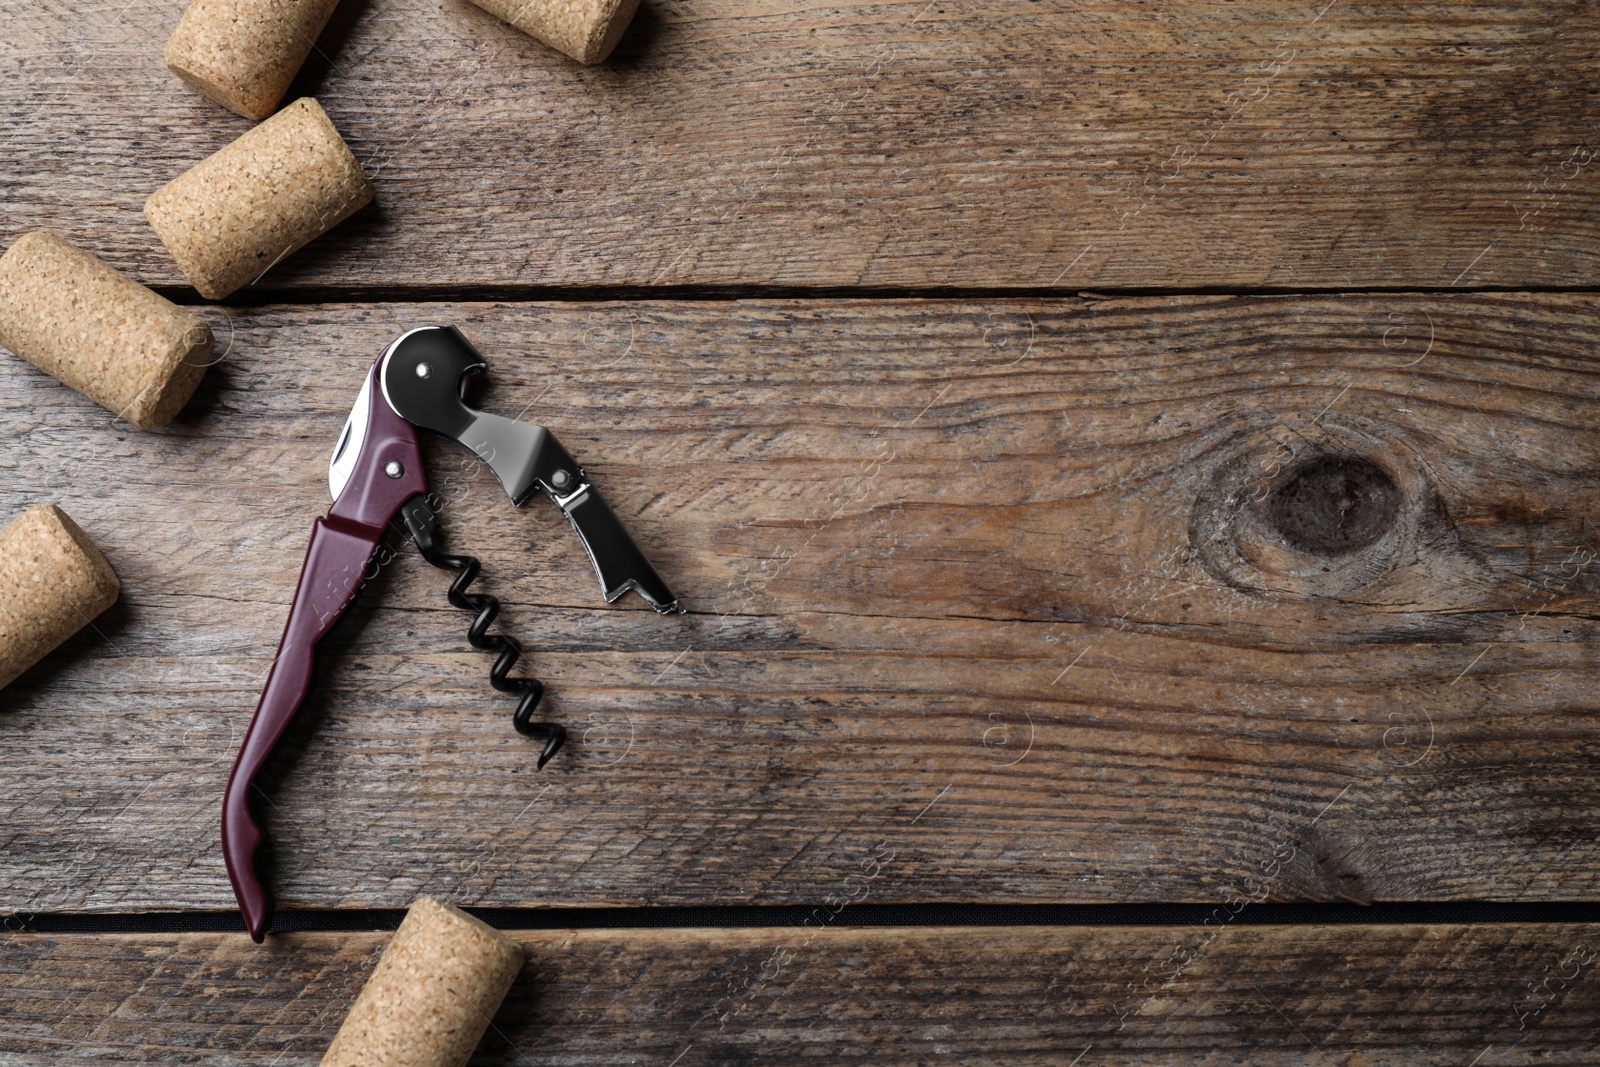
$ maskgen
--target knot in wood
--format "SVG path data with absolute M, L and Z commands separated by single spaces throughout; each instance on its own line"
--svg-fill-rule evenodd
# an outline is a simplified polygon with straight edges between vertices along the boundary
M 1233 589 L 1258 595 L 1342 598 L 1369 590 L 1392 574 L 1403 559 L 1415 559 L 1445 538 L 1443 507 L 1416 459 L 1383 424 L 1351 418 L 1337 424 L 1327 418 L 1306 427 L 1289 423 L 1246 429 L 1210 450 L 1211 472 L 1200 487 L 1191 522 L 1191 545 L 1205 569 Z
M 1393 477 L 1378 465 L 1360 457 L 1320 456 L 1298 466 L 1283 477 L 1268 497 L 1262 518 L 1290 547 L 1309 555 L 1343 557 L 1372 545 L 1394 526 L 1403 497 Z

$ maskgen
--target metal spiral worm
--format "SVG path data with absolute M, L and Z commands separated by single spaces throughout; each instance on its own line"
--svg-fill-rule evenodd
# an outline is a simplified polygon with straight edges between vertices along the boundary
M 456 608 L 477 613 L 469 628 L 468 640 L 475 649 L 500 653 L 490 671 L 490 682 L 496 691 L 522 695 L 512 717 L 518 733 L 546 742 L 536 764 L 541 769 L 566 741 L 566 729 L 558 724 L 534 721 L 532 716 L 544 693 L 543 683 L 531 677 L 511 678 L 509 673 L 524 652 L 519 641 L 507 635 L 487 633 L 500 610 L 499 598 L 486 594 L 471 594 L 468 590 L 480 573 L 481 565 L 476 557 L 445 553 L 437 547 L 438 517 L 423 497 L 419 497 L 401 507 L 403 519 L 422 556 L 433 566 L 458 573 L 447 593 L 448 600 Z

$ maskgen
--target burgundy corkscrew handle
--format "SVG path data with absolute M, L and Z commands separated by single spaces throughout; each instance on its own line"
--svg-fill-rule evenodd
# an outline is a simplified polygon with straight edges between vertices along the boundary
M 256 866 L 256 856 L 264 835 L 251 810 L 250 797 L 255 778 L 301 706 L 311 684 L 316 646 L 342 615 L 361 588 L 376 547 L 403 502 L 428 490 L 415 430 L 390 408 L 377 387 L 379 361 L 370 372 L 357 411 L 367 410 L 367 418 L 357 437 L 357 455 L 327 517 L 317 519 L 278 653 L 227 785 L 222 812 L 222 848 L 230 880 L 252 939 L 261 943 L 272 917 L 272 904 Z M 341 442 L 336 452 L 336 461 L 347 443 Z
M 299 709 L 309 689 L 315 660 L 315 647 L 354 599 L 381 535 L 382 530 L 320 517 L 315 523 L 303 570 L 276 658 L 228 782 L 223 804 L 222 847 L 230 880 L 250 934 L 256 942 L 262 941 L 272 913 L 272 903 L 255 868 L 255 857 L 264 835 L 250 808 L 250 793 L 256 776 Z

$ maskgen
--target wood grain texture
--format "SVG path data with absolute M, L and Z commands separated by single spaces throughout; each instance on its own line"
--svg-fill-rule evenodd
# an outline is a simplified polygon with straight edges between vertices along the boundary
M 720 0 L 647 0 L 611 62 L 584 69 L 463 0 L 345 0 L 289 96 L 316 94 L 375 180 L 377 203 L 273 270 L 257 286 L 667 285 L 1192 287 L 1217 286 L 1300 288 L 1594 286 L 1599 198 L 1592 99 L 1600 86 L 1600 11 L 1581 0 L 1458 0 L 1409 4 L 1268 0 L 1147 4 L 948 0 L 817 6 Z M 47 225 L 151 283 L 185 284 L 139 213 L 146 195 L 248 129 L 249 122 L 201 98 L 164 70 L 160 51 L 184 7 L 183 0 L 4 0 L 0 53 L 2 242 Z
M 473 1064 L 797 1064 L 801 1063 L 1087 1065 L 1454 1067 L 1593 1063 L 1599 1047 L 1600 989 L 1593 971 L 1600 944 L 1590 924 L 1538 926 L 1397 926 L 655 930 L 520 933 L 529 958 Z M 316 1064 L 375 961 L 385 934 L 292 934 L 257 948 L 241 935 L 11 935 L 0 944 L 0 1058 L 14 1066 L 92 1064 Z
M 19 360 L 0 363 L 0 514 L 53 498 L 101 544 L 125 585 L 122 604 L 0 694 L 0 905 L 23 912 L 231 906 L 215 838 L 222 786 L 280 633 L 313 517 L 327 507 L 325 461 L 371 357 L 405 327 L 458 323 L 491 360 L 487 409 L 545 423 L 582 459 L 692 613 L 664 619 L 634 600 L 607 608 L 570 532 L 547 505 L 515 512 L 475 458 L 436 447 L 429 462 L 445 506 L 446 545 L 475 553 L 574 743 L 543 774 L 465 636 L 467 616 L 445 604 L 446 577 L 403 549 L 329 641 L 314 697 L 267 780 L 275 888 L 284 906 L 401 906 L 419 892 L 482 905 L 777 903 L 827 899 L 1017 901 L 1300 899 L 1595 899 L 1600 720 L 1596 716 L 1599 298 L 1509 295 L 1010 302 L 786 302 L 278 307 L 241 311 L 215 323 L 224 357 L 173 427 L 137 434 Z M 1374 464 L 1391 482 L 1393 508 L 1375 541 L 1345 555 L 1297 552 L 1273 525 L 1283 488 L 1320 461 Z M 895 856 L 867 886 L 852 876 L 883 849 Z

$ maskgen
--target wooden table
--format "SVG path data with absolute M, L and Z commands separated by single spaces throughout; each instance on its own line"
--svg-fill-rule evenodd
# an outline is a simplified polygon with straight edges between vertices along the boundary
M 1459 0 L 1451 3 L 943 0 L 840 6 L 649 0 L 611 62 L 584 70 L 461 0 L 345 0 L 292 94 L 316 94 L 375 180 L 377 203 L 221 306 L 201 304 L 140 216 L 146 194 L 249 127 L 166 74 L 160 50 L 184 3 L 7 1 L 0 55 L 0 242 L 47 225 L 185 304 L 215 326 L 222 358 L 172 427 L 141 434 L 14 358 L 0 360 L 0 520 L 44 499 L 61 503 L 103 547 L 125 583 L 120 604 L 0 696 L 0 1064 L 315 1064 L 406 903 L 433 894 L 523 931 L 531 960 L 475 1063 L 1587 1064 L 1600 1060 L 1599 871 L 1600 432 L 1598 8 L 1575 0 Z M 402 549 L 327 644 L 315 695 L 266 782 L 282 933 L 258 948 L 239 932 L 217 842 L 221 789 L 284 620 L 335 435 L 371 359 L 401 330 L 456 323 L 492 360 L 486 407 L 549 425 L 580 455 L 691 611 L 678 619 L 601 601 L 578 547 L 549 508 L 511 509 L 485 469 L 442 446 L 429 451 L 450 545 L 476 554 L 574 743 L 540 773 L 433 569 Z

